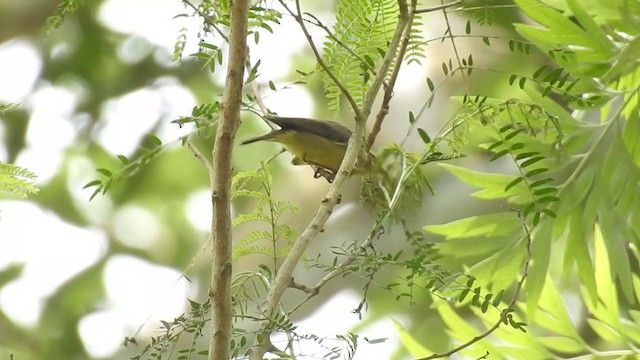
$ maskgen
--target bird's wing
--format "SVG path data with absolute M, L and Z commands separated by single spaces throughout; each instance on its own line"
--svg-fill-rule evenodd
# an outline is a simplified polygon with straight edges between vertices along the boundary
M 318 135 L 332 140 L 337 143 L 346 144 L 351 136 L 352 131 L 340 124 L 332 121 L 325 121 L 303 118 L 280 117 L 274 116 L 266 116 L 265 118 L 281 127 L 284 130 L 289 130 L 302 131 Z

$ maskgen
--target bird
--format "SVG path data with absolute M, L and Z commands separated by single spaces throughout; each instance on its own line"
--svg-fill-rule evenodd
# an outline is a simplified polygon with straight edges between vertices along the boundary
M 311 165 L 316 167 L 315 177 L 323 176 L 331 183 L 340 166 L 345 155 L 347 144 L 352 134 L 350 129 L 334 121 L 292 117 L 264 116 L 266 120 L 278 125 L 280 129 L 275 129 L 266 134 L 244 140 L 241 145 L 249 144 L 260 141 L 268 141 L 280 143 L 289 152 L 293 155 L 292 164 L 297 165 Z M 331 176 L 326 176 L 328 170 Z

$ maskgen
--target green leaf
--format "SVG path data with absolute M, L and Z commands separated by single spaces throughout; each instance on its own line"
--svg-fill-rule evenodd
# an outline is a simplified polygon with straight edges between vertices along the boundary
M 538 152 L 523 152 L 525 153 L 521 153 L 517 155 L 516 156 L 516 160 L 520 160 L 541 154 Z
M 535 317 L 535 323 L 545 329 L 553 333 L 569 338 L 580 340 L 581 338 L 574 326 L 568 313 L 563 300 L 550 277 L 547 277 L 541 294 L 537 304 L 542 311 Z
M 93 180 L 83 186 L 83 189 L 90 188 L 88 187 L 98 186 L 102 184 L 102 181 L 100 180 Z
M 619 333 L 608 324 L 596 319 L 587 319 L 590 326 L 597 335 L 601 338 L 607 343 L 612 344 L 619 344 L 623 343 L 623 338 L 620 333 Z
M 546 188 L 541 189 L 534 191 L 533 195 L 538 196 L 556 193 L 558 192 L 558 188 L 548 187 Z
M 535 188 L 553 181 L 555 179 L 551 178 L 543 178 L 545 179 L 538 180 L 531 183 L 530 186 L 531 188 Z
M 469 294 L 470 290 L 468 289 L 464 289 L 460 294 L 457 301 L 462 303 L 468 294 Z
M 117 157 L 123 165 L 127 165 L 131 162 L 130 161 L 126 156 L 122 155 L 117 155 Z
M 505 187 L 517 177 L 507 175 L 478 172 L 451 164 L 439 163 L 438 165 L 457 177 L 462 181 L 470 185 L 484 189 L 471 194 L 475 197 L 483 199 L 497 199 L 511 196 L 517 193 L 513 187 L 511 193 L 505 193 Z
M 406 331 L 400 323 L 393 318 L 392 321 L 396 330 L 399 335 L 402 345 L 413 358 L 419 358 L 427 356 L 433 353 L 419 343 L 410 333 Z
M 434 299 L 435 305 L 441 319 L 444 320 L 450 335 L 456 342 L 464 342 L 476 336 L 482 331 L 474 326 L 467 319 L 463 318 L 445 301 Z M 497 347 L 487 341 L 480 341 L 473 346 L 466 349 L 460 353 L 462 355 L 476 359 L 485 356 L 487 351 L 491 354 L 499 354 L 500 352 Z
M 598 320 L 608 325 L 596 330 L 597 324 L 591 327 L 602 337 L 613 342 L 617 342 L 618 334 L 616 333 L 610 334 L 607 328 L 616 329 L 620 328 L 620 318 L 617 291 L 612 270 L 614 265 L 610 263 L 611 256 L 607 254 L 608 247 L 599 226 L 596 225 L 594 233 L 593 249 L 594 255 L 594 265 L 596 285 L 598 294 L 598 302 L 584 301 L 588 309 Z
M 529 319 L 534 319 L 536 315 L 537 306 L 546 280 L 550 257 L 552 236 L 552 221 L 546 217 L 542 222 L 533 235 L 533 240 L 531 244 L 531 258 L 536 260 L 530 264 L 529 275 L 525 284 L 526 297 L 527 301 L 527 314 Z
M 426 79 L 429 90 L 432 92 L 434 91 L 435 87 L 432 80 L 430 79 L 432 78 L 427 77 L 427 79 Z
M 494 161 L 502 157 L 508 153 L 508 150 L 506 149 L 504 149 L 496 153 L 491 157 L 489 161 Z
M 535 212 L 532 221 L 532 223 L 534 227 L 538 225 L 541 217 L 540 212 Z
M 527 78 L 523 77 L 521 77 L 519 81 L 518 85 L 520 89 L 524 89 L 526 82 Z
M 499 128 L 499 132 L 502 133 L 503 133 L 511 129 L 514 129 L 514 124 L 510 123 L 506 125 Z
M 566 0 L 568 6 L 577 20 L 584 29 L 584 31 L 589 37 L 593 49 L 602 52 L 611 54 L 615 48 L 615 46 L 611 41 L 600 25 L 598 25 L 592 16 L 588 14 L 580 4 L 580 0 Z
M 524 128 L 519 128 L 517 129 L 516 129 L 505 136 L 505 141 L 509 141 L 510 140 L 517 135 L 525 130 Z
M 540 337 L 536 338 L 545 346 L 554 351 L 569 354 L 577 354 L 583 352 L 585 349 L 584 345 L 572 338 L 560 336 L 549 336 L 545 337 Z
M 524 168 L 525 168 L 542 160 L 546 158 L 543 156 L 534 156 L 525 161 L 521 163 L 521 167 Z
M 591 38 L 590 34 L 582 30 L 579 26 L 572 22 L 555 9 L 537 0 L 515 0 L 515 2 L 522 11 L 533 20 L 544 26 L 549 30 L 547 35 L 548 39 L 547 42 L 560 44 L 582 46 L 602 51 L 599 43 Z
M 97 168 L 96 171 L 97 172 L 107 177 L 112 177 L 113 174 L 112 173 L 110 170 L 103 168 Z
M 499 140 L 490 145 L 487 149 L 487 151 L 492 151 L 496 148 L 504 143 L 504 141 L 500 140 Z
M 614 81 L 620 77 L 628 74 L 638 68 L 640 56 L 640 37 L 636 36 L 616 55 L 615 60 L 610 68 L 603 77 L 603 82 L 608 83 Z
M 429 136 L 425 130 L 421 128 L 417 128 L 417 130 L 419 134 L 421 139 L 422 139 L 423 143 L 428 144 L 432 141 L 431 140 Z
M 578 274 L 580 278 L 582 287 L 587 293 L 593 303 L 597 303 L 598 299 L 597 288 L 591 256 L 589 250 L 589 245 L 586 239 L 586 229 L 590 226 L 585 222 L 580 209 L 575 208 L 571 214 L 567 230 L 568 230 L 563 263 L 563 272 L 566 278 L 570 273 L 571 267 L 574 261 L 577 265 L 578 270 Z
M 518 184 L 519 183 L 524 180 L 524 177 L 518 177 L 515 179 L 506 186 L 504 191 L 506 192 L 514 186 Z
M 410 124 L 414 124 L 416 120 L 415 117 L 415 116 L 412 111 L 409 111 L 409 122 Z
M 536 203 L 535 202 L 528 204 L 522 212 L 523 216 L 527 217 L 535 208 L 536 207 Z
M 483 236 L 494 237 L 511 233 L 521 227 L 520 220 L 511 213 L 507 212 L 502 212 L 493 214 L 474 216 L 454 221 L 446 224 L 438 225 L 431 225 L 424 227 L 424 230 L 434 234 L 443 235 L 448 239 L 467 238 Z
M 534 72 L 532 76 L 533 79 L 537 79 L 544 71 L 547 67 L 546 65 L 543 65 Z
M 498 307 L 501 303 L 504 294 L 504 290 L 500 290 L 494 299 L 493 298 L 492 304 L 493 306 Z
M 630 303 L 636 301 L 633 289 L 629 259 L 626 247 L 627 242 L 624 229 L 626 228 L 625 224 L 613 215 L 615 212 L 611 210 L 614 206 L 612 203 L 607 201 L 611 208 L 603 209 L 599 209 L 598 214 L 600 221 L 602 238 L 604 243 L 609 260 L 611 274 L 619 280 L 620 287 Z M 617 304 L 609 304 L 610 307 L 617 306 Z
M 548 171 L 550 170 L 546 168 L 537 168 L 526 173 L 525 176 L 525 177 L 530 178 L 532 177 Z
M 548 208 L 545 208 L 541 210 L 542 213 L 555 219 L 556 217 L 557 219 L 557 213 L 554 211 Z
M 148 134 L 147 137 L 148 140 L 154 145 L 158 147 L 162 145 L 162 141 L 156 136 L 153 134 Z
M 487 312 L 490 302 L 488 299 L 485 299 L 481 305 L 481 310 L 483 313 Z

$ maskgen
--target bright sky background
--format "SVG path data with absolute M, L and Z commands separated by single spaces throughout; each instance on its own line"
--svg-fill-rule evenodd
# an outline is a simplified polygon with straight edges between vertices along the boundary
M 14 263 L 25 264 L 24 275 L 0 290 L 0 306 L 11 319 L 27 328 L 37 323 L 45 298 L 67 280 L 101 259 L 108 245 L 107 234 L 97 226 L 111 222 L 116 237 L 128 246 L 151 247 L 162 230 L 154 217 L 144 209 L 130 206 L 115 211 L 108 196 L 99 196 L 89 203 L 89 191 L 80 189 L 90 180 L 96 166 L 86 158 L 78 155 L 71 161 L 69 183 L 74 203 L 85 211 L 87 219 L 95 228 L 80 228 L 63 220 L 28 200 L 0 200 L 0 270 Z M 154 264 L 138 258 L 121 255 L 109 260 L 103 275 L 107 289 L 107 300 L 102 309 L 84 318 L 78 326 L 88 353 L 96 357 L 108 357 L 119 349 L 125 336 L 130 336 L 144 323 L 143 333 L 150 335 L 158 324 L 153 320 L 172 319 L 185 309 L 186 298 L 195 294 L 199 284 L 188 285 L 177 270 Z M 18 157 L 17 164 L 37 173 L 39 184 L 46 184 L 59 170 L 64 150 L 75 141 L 78 119 L 71 119 L 81 95 L 81 88 L 75 91 L 38 80 L 42 69 L 38 47 L 27 39 L 14 39 L 0 45 L 0 100 L 21 104 L 31 112 L 26 148 Z M 112 99 L 104 105 L 98 141 L 111 153 L 129 155 L 134 151 L 140 137 L 151 129 L 161 115 L 173 118 L 189 114 L 196 101 L 192 94 L 174 79 L 164 79 L 156 84 Z M 104 25 L 115 31 L 133 36 L 121 49 L 120 56 L 127 61 L 135 62 L 145 50 L 134 43 L 140 38 L 172 51 L 178 31 L 185 26 L 194 35 L 199 23 L 186 17 L 172 18 L 185 10 L 178 0 L 108 0 L 104 4 L 98 16 Z M 263 59 L 260 72 L 274 79 L 287 75 L 290 70 L 289 55 L 305 47 L 296 25 L 285 19 L 283 26 L 292 30 L 277 29 L 277 38 L 266 33 L 261 38 L 260 46 L 252 49 L 252 58 Z M 360 300 L 360 295 L 345 291 L 338 294 L 320 308 L 313 316 L 299 324 L 299 331 L 331 336 L 346 332 L 360 320 L 350 312 Z M 278 92 L 264 100 L 282 116 L 310 116 L 313 112 L 313 98 L 302 86 L 292 90 Z M 390 338 L 388 342 L 372 345 L 363 343 L 359 349 L 357 359 L 387 358 L 398 345 L 397 335 L 389 319 L 358 333 L 371 339 Z M 200 190 L 189 198 L 186 210 L 194 226 L 204 232 L 208 229 L 210 215 L 200 209 L 209 209 L 209 193 Z M 409 68 L 400 78 L 396 97 L 415 90 L 413 86 L 425 80 Z M 166 143 L 178 138 L 190 129 L 180 129 L 165 122 L 157 135 Z M 6 150 L 0 146 L 0 160 L 6 161 Z M 196 49 L 186 48 L 184 54 L 194 53 Z M 269 56 L 276 47 L 280 56 Z M 296 35 L 290 39 L 281 39 L 286 34 Z

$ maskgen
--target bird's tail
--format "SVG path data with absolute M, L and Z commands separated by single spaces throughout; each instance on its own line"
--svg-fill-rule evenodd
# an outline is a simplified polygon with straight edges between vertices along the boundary
M 264 141 L 262 140 L 268 141 L 272 139 L 274 135 L 274 133 L 272 132 L 263 135 L 247 139 L 241 142 L 240 145 L 243 145 L 253 143 L 259 141 Z

